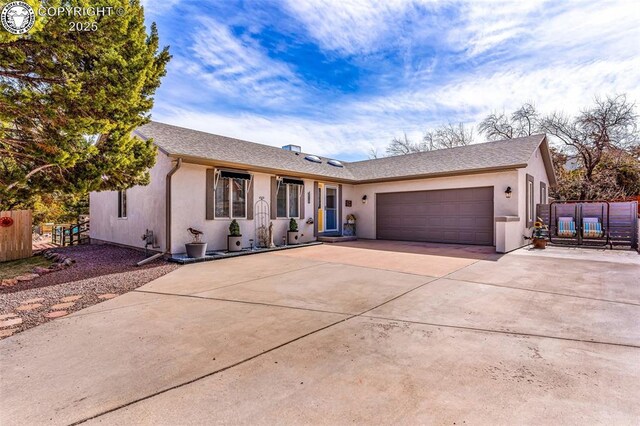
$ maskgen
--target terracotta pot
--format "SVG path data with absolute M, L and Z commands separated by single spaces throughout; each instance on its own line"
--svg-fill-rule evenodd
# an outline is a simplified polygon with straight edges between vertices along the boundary
M 299 244 L 299 231 L 287 231 L 287 240 L 288 245 L 292 245 Z
M 239 236 L 228 236 L 228 251 L 231 252 L 237 252 L 242 250 L 242 237 L 241 235 Z
M 537 249 L 545 249 L 547 241 L 544 239 L 533 238 L 533 247 Z

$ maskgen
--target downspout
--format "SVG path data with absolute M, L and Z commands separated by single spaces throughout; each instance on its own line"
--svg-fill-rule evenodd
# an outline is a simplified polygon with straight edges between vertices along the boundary
M 176 163 L 166 176 L 165 201 L 166 202 L 165 209 L 165 223 L 166 227 L 165 232 L 166 237 L 165 251 L 157 254 L 137 263 L 137 266 L 141 266 L 167 254 L 170 254 L 171 244 L 171 225 L 172 221 L 171 210 L 171 202 L 172 184 L 171 186 L 172 177 L 180 168 L 182 164 L 182 158 L 178 158 Z
M 171 204 L 172 190 L 172 177 L 180 168 L 182 164 L 182 158 L 178 158 L 176 163 L 174 167 L 170 170 L 166 177 L 166 192 L 165 196 L 166 204 L 166 231 L 165 229 L 166 236 L 165 238 L 166 242 L 165 253 L 170 254 L 171 246 L 171 236 L 172 214 Z

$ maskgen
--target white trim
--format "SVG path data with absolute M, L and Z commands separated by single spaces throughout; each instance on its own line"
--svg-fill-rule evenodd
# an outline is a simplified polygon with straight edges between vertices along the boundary
M 281 178 L 277 179 L 276 202 L 276 219 L 301 219 L 300 214 L 300 197 L 304 195 L 304 186 L 295 184 L 281 184 Z M 298 215 L 294 216 L 290 216 L 290 193 L 291 187 L 297 187 L 298 195 L 298 200 L 296 204 L 298 211 Z M 283 187 L 285 191 L 285 202 L 286 216 L 278 216 L 278 194 L 281 187 Z
M 324 187 L 324 201 L 323 208 L 324 212 L 323 216 L 324 216 L 323 232 L 336 232 L 339 230 L 339 226 L 338 221 L 339 221 L 338 214 L 338 190 L 339 192 L 338 186 L 325 184 Z M 335 189 L 334 209 L 329 209 L 335 211 L 335 228 L 329 229 L 327 225 L 327 220 L 328 216 L 327 211 L 327 201 L 328 189 Z
M 214 205 L 214 219 L 247 219 L 248 207 L 248 203 L 249 185 L 253 178 L 252 174 L 252 179 L 249 181 L 241 179 L 243 183 L 245 195 L 244 212 L 244 216 L 233 216 L 233 187 L 232 182 L 229 182 L 229 196 L 228 200 L 229 206 L 228 216 L 218 216 L 216 213 L 216 201 L 217 187 L 218 179 L 214 185 L 213 203 Z M 224 179 L 234 180 L 236 178 L 219 178 Z

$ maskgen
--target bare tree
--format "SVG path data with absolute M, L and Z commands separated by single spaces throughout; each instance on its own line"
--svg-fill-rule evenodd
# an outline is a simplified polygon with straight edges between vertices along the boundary
M 424 144 L 418 143 L 413 142 L 409 140 L 405 132 L 402 138 L 394 138 L 391 142 L 386 149 L 386 154 L 389 156 L 404 155 L 418 152 L 425 151 Z
M 379 158 L 379 155 L 377 147 L 371 146 L 368 152 L 368 158 L 371 159 L 375 159 Z
M 478 126 L 479 133 L 486 135 L 487 139 L 492 140 L 497 140 L 528 136 L 540 132 L 539 121 L 539 116 L 533 104 L 529 103 L 525 103 L 517 110 L 512 113 L 508 117 L 504 112 L 500 113 L 494 112 L 487 116 Z
M 408 139 L 406 133 L 400 138 L 394 138 L 386 149 L 386 154 L 390 156 L 411 154 L 412 153 L 428 151 L 439 149 L 452 148 L 458 146 L 465 146 L 473 143 L 473 128 L 467 128 L 464 123 L 453 124 L 449 123 L 438 128 L 426 131 L 421 142 L 414 142 Z
M 592 188 L 597 187 L 603 188 L 608 185 L 616 185 L 609 173 L 609 178 L 604 181 L 604 164 L 615 167 L 620 164 L 627 164 L 629 157 L 634 160 L 634 155 L 637 151 L 639 142 L 637 125 L 638 115 L 634 112 L 635 105 L 627 101 L 626 95 L 618 95 L 604 99 L 596 98 L 594 106 L 583 110 L 576 118 L 570 118 L 561 113 L 553 113 L 539 121 L 540 129 L 551 135 L 562 143 L 569 152 L 576 155 L 580 164 L 583 174 L 583 182 L 580 194 L 580 199 L 591 199 L 600 195 Z
M 469 145 L 473 142 L 473 129 L 471 128 L 467 129 L 463 123 L 453 124 L 449 123 L 434 130 L 426 132 L 422 142 L 429 145 L 429 150 L 450 148 Z

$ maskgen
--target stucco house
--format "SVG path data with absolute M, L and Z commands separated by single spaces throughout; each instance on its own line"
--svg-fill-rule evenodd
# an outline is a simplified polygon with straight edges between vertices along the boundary
M 144 246 L 141 236 L 148 229 L 154 231 L 156 251 L 177 254 L 185 252 L 184 244 L 190 241 L 189 227 L 201 230 L 210 249 L 225 249 L 229 223 L 235 218 L 240 224 L 245 248 L 254 239 L 258 216 L 274 223 L 275 243 L 280 243 L 287 230 L 290 217 L 298 220 L 302 242 L 311 241 L 326 235 L 340 235 L 348 214 L 357 216 L 357 238 L 491 245 L 499 252 L 507 252 L 525 245 L 524 236 L 535 219 L 535 204 L 547 202 L 549 188 L 556 183 L 546 135 L 540 135 L 413 154 L 354 162 L 344 162 L 302 153 L 296 145 L 279 148 L 154 122 L 135 130 L 136 137 L 153 140 L 158 149 L 156 165 L 150 171 L 151 181 L 148 186 L 137 186 L 124 191 L 93 192 L 90 196 L 91 239 L 138 247 Z

